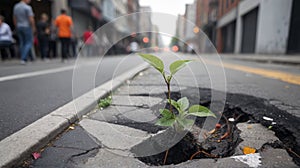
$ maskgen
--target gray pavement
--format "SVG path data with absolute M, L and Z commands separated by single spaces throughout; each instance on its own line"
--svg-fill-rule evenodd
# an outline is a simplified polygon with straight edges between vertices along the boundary
M 77 97 L 98 86 L 110 80 L 115 76 L 140 64 L 142 61 L 136 57 L 128 57 L 125 61 L 123 56 L 112 56 L 103 59 L 99 65 L 100 59 L 98 58 L 94 58 L 86 59 L 81 61 L 82 66 L 76 71 L 79 71 L 75 79 L 73 72 L 75 65 L 75 60 L 71 60 L 66 63 L 61 63 L 60 60 L 53 60 L 49 62 L 42 62 L 38 61 L 25 66 L 21 65 L 16 61 L 0 63 L 0 141 L 5 138 L 46 115 Z M 16 75 L 13 80 L 5 80 L 15 74 Z M 46 72 L 43 74 L 35 75 L 36 72 Z M 60 71 L 47 73 L 52 70 L 58 70 Z M 25 74 L 33 75 L 31 76 L 21 76 Z M 92 72 L 99 67 L 95 74 Z M 90 82 L 79 82 L 81 81 L 92 81 Z M 76 91 L 73 90 L 76 86 Z
M 65 130 L 68 125 L 73 123 L 79 119 L 82 115 L 86 113 L 90 110 L 94 108 L 98 99 L 103 97 L 123 83 L 128 79 L 132 78 L 136 73 L 146 68 L 148 65 L 145 63 L 117 76 L 114 76 L 114 80 L 111 80 L 77 98 L 47 115 L 38 120 L 19 131 L 1 141 L 0 142 L 0 148 L 7 153 L 0 153 L 0 167 L 9 167 L 17 165 L 34 151 L 42 147 L 55 137 L 60 133 Z
M 64 134 L 56 141 L 42 152 L 42 158 L 32 162 L 30 167 L 151 167 L 133 157 L 134 155 L 131 149 L 142 142 L 144 142 L 165 131 L 165 128 L 152 126 L 158 116 L 157 110 L 165 105 L 164 96 L 165 86 L 162 85 L 161 78 L 155 70 L 151 69 L 143 72 L 132 80 L 127 82 L 113 93 L 113 101 L 111 106 L 105 109 L 101 110 L 96 109 L 85 115 L 75 128 Z M 242 132 L 241 137 L 246 140 L 236 149 L 236 155 L 228 158 L 223 158 L 216 161 L 213 159 L 198 159 L 181 163 L 177 165 L 161 166 L 162 167 L 187 167 L 185 168 L 202 167 L 297 167 L 285 149 L 275 149 L 267 144 L 274 143 L 277 139 L 272 131 L 258 124 L 254 124 L 243 123 L 238 126 Z M 278 107 L 286 106 L 285 112 L 298 116 L 300 112 L 298 104 L 299 86 L 286 83 L 278 80 L 239 71 L 226 69 L 227 91 L 231 93 L 240 93 L 264 98 Z M 174 85 L 175 90 L 182 91 L 191 87 L 200 86 L 206 88 L 211 88 L 211 81 L 206 75 L 205 68 L 198 66 L 200 65 L 191 64 L 195 77 L 187 75 L 186 71 L 177 74 L 178 83 L 182 85 L 178 88 Z M 258 152 L 254 154 L 246 155 L 241 155 L 240 149 L 246 145 L 249 145 L 256 148 Z M 213 66 L 215 73 L 222 73 L 218 66 L 212 65 L 207 66 Z M 242 64 L 254 67 L 263 66 L 243 62 Z M 289 84 L 288 93 L 282 89 L 287 85 Z M 276 65 L 288 71 L 290 69 L 280 65 Z M 199 83 L 195 86 L 192 81 L 196 80 Z M 282 97 L 278 97 L 277 94 L 282 94 Z M 215 60 L 209 57 L 205 59 Z M 224 62 L 229 62 L 225 58 Z M 266 111 L 265 114 L 272 113 Z M 294 111 L 287 110 L 292 108 Z M 240 61 L 233 61 L 236 63 Z

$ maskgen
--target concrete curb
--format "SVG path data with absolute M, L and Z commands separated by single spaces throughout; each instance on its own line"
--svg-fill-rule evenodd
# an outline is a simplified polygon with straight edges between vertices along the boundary
M 48 114 L 40 119 L 29 125 L 19 131 L 4 139 L 0 143 L 0 148 L 2 152 L 0 154 L 0 167 L 12 167 L 17 165 L 21 163 L 25 158 L 29 157 L 31 153 L 45 146 L 50 140 L 54 138 L 60 133 L 66 129 L 70 124 L 76 121 L 95 107 L 98 99 L 103 97 L 113 90 L 117 88 L 127 80 L 133 77 L 138 73 L 143 70 L 149 67 L 149 64 L 145 63 L 137 67 L 124 73 L 117 77 L 90 91 L 72 101 Z

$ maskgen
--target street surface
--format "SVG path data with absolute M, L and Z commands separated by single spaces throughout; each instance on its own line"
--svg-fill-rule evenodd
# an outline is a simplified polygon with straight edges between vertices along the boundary
M 2 63 L 0 69 L 0 125 L 0 140 L 1 140 L 35 121 L 61 106 L 72 100 L 72 77 L 74 61 L 64 64 L 61 63 L 57 60 L 49 62 L 38 62 L 30 64 L 26 66 L 22 66 L 15 63 Z M 288 109 L 290 113 L 299 116 L 300 92 L 300 86 L 294 83 L 300 82 L 299 78 L 300 70 L 300 66 L 283 65 L 242 61 L 230 59 L 231 58 L 222 57 L 225 68 L 228 92 L 237 93 L 243 93 L 272 100 L 279 101 L 285 104 L 283 107 Z M 101 74 L 96 76 L 96 86 L 97 86 L 111 79 L 115 69 L 122 60 L 122 56 L 105 58 L 101 65 L 101 72 L 96 73 Z M 94 59 L 87 59 L 87 66 L 80 67 L 83 69 L 80 79 L 85 80 L 90 76 L 91 71 L 97 66 L 98 60 Z M 131 61 L 127 61 L 120 66 L 118 72 L 123 72 L 143 61 L 136 57 L 130 57 Z M 203 56 L 204 60 L 207 60 L 207 66 L 212 66 L 217 72 L 221 72 L 221 65 L 216 64 L 216 56 Z M 59 72 L 45 72 L 44 74 L 24 76 L 20 75 L 26 73 L 51 69 Z M 210 81 L 208 77 L 204 75 L 199 82 L 201 87 L 210 87 Z M 82 85 L 76 96 L 78 96 L 93 88 L 95 86 L 86 86 Z M 273 79 L 271 72 L 281 72 L 279 79 Z M 205 72 L 205 67 L 201 66 L 198 71 Z M 18 74 L 11 80 L 7 80 L 7 77 Z M 252 68 L 260 72 L 255 74 L 253 70 L 248 68 Z M 289 75 L 286 81 L 279 80 L 285 79 L 285 75 Z M 197 57 L 194 55 L 188 55 L 192 57 Z
M 203 59 L 210 60 L 207 64 L 215 67 L 217 72 L 219 72 L 218 68 L 224 66 L 227 83 L 227 91 L 233 93 L 242 93 L 253 96 L 257 97 L 261 97 L 270 100 L 277 100 L 289 105 L 300 108 L 299 103 L 300 105 L 300 65 L 295 66 L 291 65 L 286 65 L 263 63 L 246 61 L 242 61 L 234 59 L 226 58 L 226 56 L 222 56 L 223 65 L 219 65 L 214 63 L 214 57 L 208 56 Z M 300 113 L 298 110 L 298 117 Z
M 73 66 L 75 61 L 70 61 L 64 64 L 59 61 L 61 60 L 54 60 L 50 62 L 39 62 L 31 63 L 25 66 L 19 65 L 18 62 L 8 62 L 0 64 L 0 140 L 1 140 L 19 130 L 30 124 L 61 106 L 69 102 L 73 99 L 72 90 L 72 86 Z M 95 85 L 98 86 L 104 83 L 112 78 L 115 69 L 118 65 L 123 60 L 123 56 L 111 56 L 103 59 L 96 77 Z M 86 59 L 86 65 L 81 66 L 82 71 L 78 80 L 82 80 L 91 79 L 90 75 L 97 65 L 98 66 L 99 59 L 94 58 Z M 136 57 L 128 58 L 127 63 L 120 67 L 117 73 L 119 74 L 136 66 L 143 61 Z M 83 83 L 80 87 L 80 91 L 76 92 L 76 97 L 94 88 L 94 85 L 86 85 Z M 14 78 L 8 81 L 8 77 L 12 77 Z M 42 74 L 34 74 L 37 72 Z
M 78 165 L 78 167 L 85 167 L 86 163 L 91 167 L 118 167 L 119 164 L 125 162 L 127 167 L 131 165 L 128 161 L 121 160 L 125 158 L 130 160 L 131 158 L 114 155 L 109 152 L 105 153 L 105 148 L 117 150 L 116 146 L 109 146 L 110 143 L 122 148 L 127 145 L 122 145 L 118 140 L 123 138 L 114 138 L 112 132 L 106 127 L 106 122 L 113 124 L 127 125 L 131 128 L 144 129 L 151 129 L 150 124 L 145 123 L 138 125 L 131 124 L 130 116 L 139 121 L 143 121 L 152 118 L 148 111 L 141 112 L 135 108 L 142 103 L 157 103 L 156 100 L 162 97 L 151 98 L 147 97 L 143 100 L 139 97 L 132 96 L 130 100 L 135 106 L 125 105 L 120 102 L 126 103 L 126 98 L 124 98 L 128 90 L 124 89 L 119 90 L 120 95 L 115 95 L 113 105 L 106 110 L 91 113 L 78 123 L 70 130 L 59 137 L 48 147 L 42 153 L 42 157 L 31 164 L 34 167 L 66 167 L 66 165 Z M 264 98 L 268 100 L 276 106 L 294 115 L 299 116 L 300 109 L 299 106 L 299 82 L 300 66 L 295 66 L 241 61 L 227 57 L 222 57 L 223 65 L 217 64 L 217 57 L 212 55 L 208 55 L 201 58 L 206 64 L 190 64 L 199 87 L 204 88 L 211 88 L 212 81 L 207 75 L 207 70 L 214 70 L 211 74 L 215 76 L 223 75 L 222 66 L 224 66 L 226 80 L 227 92 L 232 93 L 238 93 L 247 94 L 240 98 L 242 102 L 244 97 L 251 99 L 247 95 Z M 158 72 L 152 69 L 153 78 L 140 80 L 131 83 L 133 94 L 136 93 L 134 88 L 139 88 L 139 83 L 145 86 L 149 86 L 150 80 L 154 86 L 159 81 Z M 278 163 L 272 159 L 280 156 L 280 157 L 289 159 L 288 163 L 292 163 L 291 159 L 288 154 L 282 155 L 287 151 L 283 150 L 273 156 L 276 150 L 273 150 L 261 160 L 265 161 L 267 157 L 271 162 L 266 162 L 272 165 L 277 164 L 282 165 L 285 163 Z M 258 137 L 262 140 L 266 134 L 260 130 L 252 129 L 263 135 L 255 135 L 253 133 L 243 133 L 253 135 L 255 143 Z M 114 110 L 118 104 L 116 101 L 120 101 L 119 104 L 124 111 L 125 118 L 128 117 L 128 121 L 122 118 L 120 114 L 123 110 Z M 155 95 L 157 87 L 152 90 L 148 88 L 141 89 L 146 93 L 151 93 Z M 191 86 L 191 78 L 187 77 L 182 86 Z M 197 59 L 195 55 L 182 54 L 178 54 L 188 56 L 187 59 Z M 231 163 L 230 166 L 242 167 L 245 165 L 235 165 L 238 163 Z M 192 74 L 181 73 L 182 77 L 189 76 Z M 286 119 L 278 117 L 275 122 Z M 251 110 L 255 113 L 259 113 L 256 108 Z M 272 111 L 266 111 L 266 115 L 274 112 Z M 244 106 L 252 107 L 252 103 Z M 125 134 L 131 134 L 128 129 Z M 137 114 L 131 116 L 130 112 Z M 237 100 L 233 106 L 239 103 Z M 250 141 L 250 137 L 244 141 Z M 287 162 L 287 159 L 283 159 L 283 162 Z M 161 53 L 162 57 L 167 54 Z M 270 138 L 269 134 L 265 139 Z M 118 137 L 119 133 L 114 135 Z M 264 126 L 262 129 L 267 130 Z M 256 102 L 259 104 L 264 102 Z M 244 131 L 250 130 L 246 128 Z

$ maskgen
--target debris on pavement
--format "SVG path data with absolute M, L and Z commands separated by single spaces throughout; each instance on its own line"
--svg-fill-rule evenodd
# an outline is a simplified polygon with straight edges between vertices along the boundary
M 273 119 L 265 116 L 263 116 L 263 119 L 269 121 L 273 121 Z
M 243 153 L 246 154 L 252 154 L 256 152 L 256 149 L 254 148 L 250 148 L 252 147 L 245 146 L 243 149 Z
M 229 118 L 228 121 L 233 122 L 236 120 L 233 118 Z
M 34 160 L 36 160 L 41 157 L 41 154 L 37 152 L 33 152 L 35 153 L 32 153 L 32 158 L 33 156 Z
M 254 168 L 259 168 L 257 167 L 261 166 L 261 157 L 260 153 L 253 153 L 255 154 L 251 154 L 243 155 L 230 157 L 233 158 L 237 161 L 243 162 L 244 163 L 248 165 L 249 167 Z

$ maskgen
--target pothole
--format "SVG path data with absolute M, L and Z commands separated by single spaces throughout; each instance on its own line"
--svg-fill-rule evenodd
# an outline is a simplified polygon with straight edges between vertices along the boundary
M 239 143 L 243 141 L 240 136 L 240 130 L 237 129 L 236 124 L 241 123 L 260 123 L 267 129 L 274 131 L 280 142 L 277 142 L 270 145 L 274 148 L 281 148 L 286 150 L 293 159 L 296 164 L 300 165 L 299 152 L 299 130 L 298 126 L 299 118 L 295 117 L 284 111 L 277 108 L 263 99 L 241 94 L 227 94 L 227 98 L 223 116 L 220 121 L 221 128 L 211 134 L 208 134 L 204 142 L 200 143 L 197 140 L 197 134 L 195 137 L 195 132 L 188 132 L 179 142 L 169 149 L 165 165 L 174 164 L 178 164 L 191 159 L 197 159 L 210 158 L 215 159 L 233 156 Z M 155 155 L 143 157 L 138 157 L 139 160 L 149 165 L 159 166 L 163 164 L 167 151 L 164 151 Z M 207 106 L 209 106 L 210 90 L 208 89 L 200 89 L 201 97 L 200 104 Z M 195 125 L 201 128 L 205 119 L 197 117 Z M 172 93 L 172 98 L 176 100 L 181 97 L 180 93 Z M 264 119 L 264 115 L 274 120 L 272 122 Z M 193 93 L 195 88 L 189 88 L 189 90 L 184 92 L 189 92 Z M 234 122 L 229 122 L 227 118 L 234 118 Z M 192 101 L 195 100 L 192 96 L 187 98 Z M 199 99 L 198 102 L 192 102 L 191 104 L 199 103 Z M 262 149 L 257 149 L 257 151 L 264 150 Z
M 207 132 L 205 136 L 205 141 L 201 142 L 201 143 L 197 140 L 200 132 L 200 128 L 203 124 L 204 120 L 203 118 L 197 118 L 192 132 L 188 132 L 178 143 L 169 149 L 165 165 L 177 164 L 193 159 L 211 158 L 215 159 L 219 158 L 228 157 L 234 155 L 235 149 L 242 140 L 239 135 L 239 131 L 236 126 L 236 122 L 229 122 L 227 118 L 232 118 L 236 115 L 236 119 L 242 121 L 249 120 L 249 117 L 241 113 L 237 116 L 237 112 L 231 112 L 235 110 L 228 109 L 224 114 L 219 123 L 220 124 L 220 128 L 211 133 Z M 150 156 L 142 157 L 138 157 L 139 160 L 149 165 L 155 166 L 164 165 L 164 161 L 167 150 L 158 154 Z

